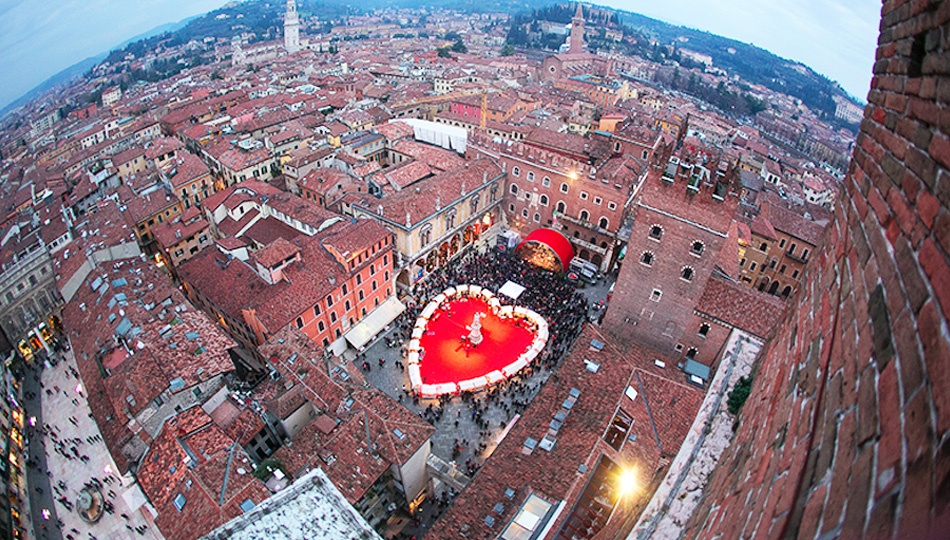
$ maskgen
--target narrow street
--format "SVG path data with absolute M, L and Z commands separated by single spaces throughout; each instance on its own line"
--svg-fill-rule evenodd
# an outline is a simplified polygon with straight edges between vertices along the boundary
M 23 381 L 23 393 L 26 398 L 24 408 L 27 420 L 26 434 L 29 447 L 27 469 L 27 476 L 30 493 L 30 511 L 35 538 L 40 539 L 58 540 L 63 538 L 59 525 L 50 482 L 51 478 L 48 474 L 47 458 L 43 434 L 44 422 L 42 407 L 42 399 L 46 395 L 41 385 L 42 363 L 28 364 L 28 370 Z

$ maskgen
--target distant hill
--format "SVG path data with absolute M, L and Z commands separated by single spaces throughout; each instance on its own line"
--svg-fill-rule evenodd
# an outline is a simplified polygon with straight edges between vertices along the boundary
M 799 62 L 785 59 L 753 45 L 702 31 L 670 24 L 635 13 L 596 5 L 595 9 L 620 15 L 610 18 L 610 26 L 623 32 L 626 39 L 620 43 L 613 43 L 597 37 L 597 33 L 587 33 L 588 46 L 591 50 L 608 49 L 669 65 L 675 62 L 684 68 L 701 67 L 679 53 L 680 48 L 708 55 L 713 59 L 714 66 L 739 76 L 745 84 L 739 92 L 705 86 L 684 77 L 659 82 L 697 96 L 728 112 L 739 115 L 750 115 L 760 110 L 764 104 L 752 95 L 748 83 L 762 85 L 772 90 L 796 97 L 826 120 L 835 123 L 835 96 L 841 96 L 861 106 L 860 102 L 843 90 L 840 85 Z M 513 16 L 507 42 L 514 46 L 554 50 L 565 40 L 563 35 L 541 33 L 538 21 L 568 23 L 574 12 L 574 5 L 558 4 L 532 10 L 525 10 Z

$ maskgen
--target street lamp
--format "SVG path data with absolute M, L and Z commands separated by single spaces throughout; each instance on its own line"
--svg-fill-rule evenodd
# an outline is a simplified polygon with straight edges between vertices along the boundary
M 639 482 L 637 476 L 636 468 L 631 466 L 625 466 L 619 473 L 617 479 L 617 486 L 618 494 L 622 497 L 633 494 L 639 487 Z

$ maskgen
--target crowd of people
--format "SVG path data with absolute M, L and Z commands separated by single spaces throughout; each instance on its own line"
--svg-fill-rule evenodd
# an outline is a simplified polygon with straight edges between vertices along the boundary
M 503 429 L 513 416 L 525 410 L 543 382 L 532 376 L 541 371 L 554 369 L 582 329 L 587 317 L 589 307 L 587 299 L 560 275 L 537 267 L 519 258 L 492 251 L 484 254 L 473 253 L 430 274 L 426 281 L 415 285 L 407 302 L 407 309 L 396 322 L 396 331 L 387 338 L 387 346 L 406 346 L 412 329 L 421 310 L 430 300 L 448 287 L 463 284 L 475 284 L 496 292 L 509 280 L 526 288 L 517 300 L 500 296 L 502 303 L 523 306 L 543 316 L 549 322 L 549 340 L 542 354 L 515 377 L 506 380 L 486 390 L 473 393 L 463 393 L 459 396 L 446 395 L 432 400 L 422 400 L 403 387 L 403 397 L 410 397 L 426 420 L 435 425 L 444 419 L 447 405 L 457 398 L 466 405 L 469 418 L 479 429 L 480 441 L 457 440 L 452 450 L 452 460 L 461 458 L 467 448 L 473 452 L 466 460 L 462 471 L 472 475 L 477 469 L 483 453 L 489 448 L 484 441 L 495 429 Z M 458 427 L 463 412 L 459 408 L 448 421 Z M 486 414 L 490 407 L 498 412 L 490 416 L 501 419 L 492 424 Z

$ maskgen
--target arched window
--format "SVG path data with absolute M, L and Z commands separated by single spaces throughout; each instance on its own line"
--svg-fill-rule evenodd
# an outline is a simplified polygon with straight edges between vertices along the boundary
M 606 230 L 608 229 L 609 224 L 609 220 L 605 217 L 601 217 L 599 220 L 598 224 L 599 228 Z
M 518 194 L 519 190 L 517 184 L 512 183 L 510 186 L 509 190 L 511 194 L 516 195 Z
M 767 251 L 768 245 L 767 247 L 767 243 L 762 243 L 760 246 L 760 251 Z
M 589 221 L 589 212 L 586 210 L 582 210 L 579 215 L 579 219 L 583 222 L 585 222 Z
M 661 226 L 657 225 L 653 225 L 650 230 L 649 235 L 650 238 L 656 240 L 660 240 L 663 234 L 663 230 Z
M 542 206 L 548 206 L 548 204 L 549 200 L 547 195 L 542 194 L 539 198 L 539 201 Z
M 691 267 L 687 266 L 681 270 L 681 279 L 687 281 L 691 281 L 693 277 L 694 271 Z
M 710 329 L 710 325 L 706 323 L 702 323 L 699 330 L 699 335 L 703 337 L 707 336 Z
M 533 221 L 536 222 L 540 222 L 540 219 L 541 217 L 539 213 L 534 213 L 533 216 Z
M 322 321 L 318 321 L 318 331 L 322 333 L 323 332 L 325 331 L 325 323 L 321 320 Z
M 517 177 L 520 176 L 520 169 L 518 166 L 514 166 L 512 169 L 512 175 Z
M 642 255 L 640 261 L 643 264 L 647 266 L 652 266 L 654 259 L 654 254 L 648 251 L 644 251 Z
M 569 187 L 567 183 L 561 183 L 560 187 L 560 191 L 563 193 L 568 193 L 569 189 Z
M 528 171 L 526 175 L 526 177 L 529 182 L 533 182 L 535 177 L 535 175 L 533 171 Z
M 694 360 L 698 352 L 699 351 L 695 348 L 689 348 L 687 352 L 686 357 L 687 359 Z
M 701 256 L 704 251 L 704 246 L 703 242 L 699 241 L 694 241 L 691 246 L 690 251 L 692 255 Z
M 544 176 L 542 179 L 542 185 L 545 187 L 549 187 L 551 182 L 550 178 L 548 176 Z

